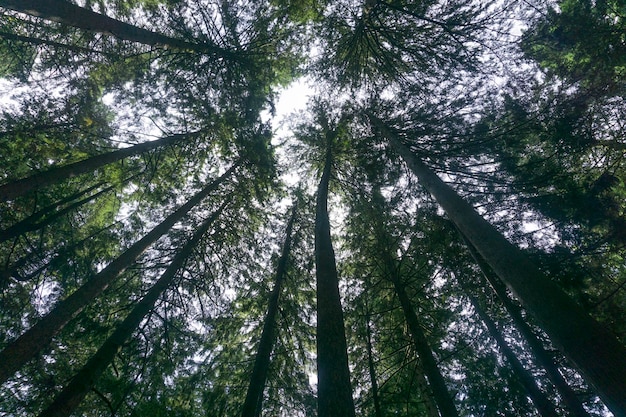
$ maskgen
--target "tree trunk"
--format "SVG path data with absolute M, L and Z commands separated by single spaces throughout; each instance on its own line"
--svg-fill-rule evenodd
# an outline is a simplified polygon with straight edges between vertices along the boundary
M 378 387 L 377 377 L 374 364 L 373 354 L 372 339 L 370 323 L 370 315 L 369 308 L 365 316 L 366 326 L 366 344 L 368 365 L 368 369 L 370 380 L 375 413 L 375 417 L 382 417 Z
M 392 276 L 392 281 L 406 319 L 414 344 L 416 350 L 422 363 L 423 369 L 432 390 L 439 412 L 442 417 L 458 417 L 458 413 L 444 379 L 440 372 L 435 358 L 409 299 L 404 287 L 397 276 Z M 388 272 L 394 274 L 392 270 Z
M 581 372 L 588 383 L 594 387 L 609 409 L 616 415 L 626 415 L 626 349 L 620 342 L 566 295 L 562 290 L 532 264 L 520 250 L 509 242 L 452 189 L 415 156 L 379 119 L 369 116 L 372 122 L 389 141 L 394 150 L 400 155 L 422 184 L 434 197 L 457 227 L 470 241 L 485 260 L 525 307 L 537 320 L 552 341 Z
M 233 173 L 240 162 L 236 162 L 229 170 L 198 193 L 140 240 L 134 244 L 99 273 L 86 281 L 80 288 L 58 304 L 45 316 L 23 334 L 7 346 L 0 354 L 0 384 L 4 382 L 28 361 L 34 357 L 49 344 L 51 340 L 69 321 L 75 317 L 94 299 L 101 293 L 152 244 L 168 231 L 171 227 L 229 177 Z
M 339 284 L 334 252 L 331 239 L 327 204 L 328 190 L 331 173 L 332 158 L 331 147 L 331 137 L 328 138 L 324 170 L 318 189 L 316 205 L 315 236 L 315 256 L 317 291 L 317 362 L 318 384 L 318 417 L 355 417 L 355 412 L 348 363 L 346 338 L 339 289 Z
M 76 5 L 64 0 L 0 0 L 0 6 L 44 19 L 61 23 L 88 31 L 113 36 L 119 39 L 151 46 L 163 47 L 206 54 L 212 54 L 224 57 L 231 57 L 232 53 L 212 44 L 205 43 L 197 44 L 173 38 L 117 20 Z
M 117 56 L 113 54 L 109 54 L 104 52 L 95 50 L 88 48 L 70 45 L 44 39 L 30 37 L 2 31 L 0 31 L 0 38 L 36 45 L 44 45 L 56 48 L 69 50 L 77 53 L 98 54 L 111 58 L 117 58 Z M 4 136 L 5 132 L 1 132 L 0 137 Z
M 29 232 L 41 229 L 64 215 L 81 206 L 116 188 L 118 184 L 107 187 L 92 195 L 73 203 L 62 209 L 55 212 L 38 222 L 37 221 L 41 216 L 46 215 L 39 212 L 28 217 L 8 228 L 0 231 L 0 243 Z M 124 183 L 128 180 L 125 180 L 121 183 Z M 47 211 L 47 209 L 41 211 Z
M 70 245 L 56 248 L 56 252 L 52 251 L 45 253 L 31 252 L 12 263 L 0 268 L 0 287 L 6 281 L 12 278 L 17 281 L 26 282 L 33 278 L 48 267 L 52 262 L 59 261 L 67 258 L 70 252 L 80 246 L 100 233 L 114 226 L 119 222 L 115 222 Z M 21 274 L 21 270 L 30 263 L 38 262 L 35 258 L 42 260 L 46 257 L 50 259 L 33 271 L 24 276 Z
M 163 292 L 169 287 L 180 269 L 184 266 L 185 262 L 211 225 L 219 216 L 229 201 L 225 201 L 216 212 L 205 221 L 191 238 L 176 255 L 168 267 L 157 281 L 140 301 L 138 301 L 127 317 L 116 328 L 103 344 L 48 407 L 41 413 L 39 417 L 59 417 L 71 415 L 79 404 L 111 362 L 122 346 L 131 336 L 138 327 L 143 319 L 150 311 Z
M 0 186 L 0 201 L 8 201 L 24 195 L 34 189 L 44 187 L 85 173 L 92 172 L 103 166 L 117 161 L 127 157 L 132 156 L 174 143 L 183 139 L 191 138 L 200 134 L 202 132 L 195 132 L 186 134 L 178 134 L 162 138 L 157 140 L 145 142 L 129 147 L 120 149 L 107 153 L 94 156 L 84 160 L 53 168 Z
M 270 358 L 275 338 L 276 316 L 278 312 L 278 305 L 283 281 L 286 275 L 287 269 L 287 263 L 290 255 L 293 225 L 296 217 L 297 202 L 295 200 L 291 216 L 287 225 L 285 239 L 282 249 L 281 257 L 278 262 L 275 280 L 275 285 L 270 295 L 267 312 L 265 319 L 263 328 L 245 400 L 242 410 L 242 417 L 255 417 L 260 411 L 262 406 L 263 394 L 270 362 Z
M 559 417 L 553 405 L 537 385 L 533 377 L 524 367 L 508 344 L 506 342 L 503 335 L 498 329 L 495 323 L 481 307 L 476 298 L 469 293 L 466 288 L 467 294 L 475 310 L 487 328 L 491 336 L 497 343 L 501 351 L 506 358 L 517 378 L 523 386 L 526 392 L 542 417 Z
M 506 292 L 506 289 L 502 283 L 492 272 L 489 266 L 484 261 L 476 251 L 472 244 L 462 235 L 461 235 L 465 241 L 471 255 L 474 259 L 501 302 L 513 320 L 517 328 L 525 339 L 537 361 L 545 370 L 549 378 L 557 390 L 561 398 L 569 410 L 571 416 L 576 417 L 590 417 L 582 405 L 575 392 L 565 380 L 551 356 L 546 350 L 541 342 L 529 325 L 524 319 L 517 306 L 513 304 Z

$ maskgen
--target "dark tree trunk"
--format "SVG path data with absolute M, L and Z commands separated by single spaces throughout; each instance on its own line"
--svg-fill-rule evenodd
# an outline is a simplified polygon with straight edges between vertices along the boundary
M 122 323 L 118 325 L 114 331 L 97 351 L 48 407 L 41 413 L 39 417 L 54 417 L 69 416 L 76 408 L 114 358 L 123 345 L 136 330 L 143 319 L 150 311 L 163 292 L 168 288 L 187 259 L 211 225 L 219 216 L 228 202 L 224 202 L 218 210 L 205 221 L 191 238 L 176 255 L 168 267 L 157 281 L 140 301 L 138 301 L 132 310 Z
M 513 304 L 506 292 L 506 288 L 502 283 L 492 272 L 489 266 L 484 261 L 476 251 L 472 244 L 463 236 L 471 255 L 474 259 L 501 302 L 513 320 L 515 325 L 527 342 L 537 361 L 546 371 L 547 375 L 559 393 L 561 398 L 569 410 L 572 417 L 590 417 L 584 408 L 581 402 L 574 391 L 565 380 L 551 356 L 529 325 L 524 319 L 518 307 Z
M 423 331 L 404 287 L 397 276 L 393 276 L 392 280 L 408 325 L 414 344 L 416 350 L 422 363 L 423 369 L 432 390 L 439 412 L 442 417 L 458 417 L 458 413 L 454 404 L 453 400 L 442 376 L 431 348 Z
M 121 39 L 151 46 L 163 47 L 206 54 L 212 54 L 225 57 L 230 57 L 231 53 L 213 44 L 203 43 L 192 43 L 170 37 L 120 21 L 73 4 L 64 0 L 0 0 L 0 6 L 47 20 L 54 21 L 88 31 L 109 35 Z
M 14 181 L 0 186 L 0 201 L 6 201 L 11 200 L 26 194 L 34 189 L 48 186 L 85 173 L 92 172 L 103 166 L 117 161 L 127 157 L 136 155 L 186 139 L 196 136 L 201 132 L 196 132 L 187 134 L 178 134 L 162 138 L 157 140 L 145 142 L 126 148 L 120 149 L 107 153 L 91 157 L 87 159 L 66 165 L 52 168 L 46 171 L 37 173 L 25 178 Z
M 327 205 L 328 191 L 332 165 L 331 138 L 328 139 L 324 169 L 317 193 L 315 229 L 315 256 L 317 291 L 317 359 L 318 385 L 318 417 L 355 417 L 355 412 L 348 363 L 346 338 L 339 289 L 339 284 L 334 251 L 332 245 Z
M 86 281 L 80 288 L 58 304 L 45 316 L 23 334 L 7 346 L 0 354 L 0 384 L 4 382 L 27 362 L 34 357 L 49 344 L 51 340 L 69 321 L 75 317 L 93 300 L 113 282 L 124 271 L 153 243 L 166 233 L 177 222 L 194 207 L 213 191 L 217 189 L 235 170 L 239 162 L 232 166 L 229 170 L 198 193 L 140 240 L 135 243 L 99 273 Z
M 278 312 L 279 300 L 282 286 L 287 270 L 287 265 L 290 255 L 292 236 L 292 229 L 295 221 L 297 208 L 297 202 L 295 200 L 291 216 L 287 225 L 285 239 L 282 249 L 281 257 L 278 262 L 275 280 L 275 284 L 269 299 L 268 307 L 260 340 L 244 404 L 242 410 L 242 417 L 254 417 L 259 414 L 262 406 L 263 394 L 270 362 L 270 358 L 275 338 L 276 316 Z
M 468 292 L 466 292 L 475 310 L 487 328 L 491 336 L 497 343 L 501 351 L 509 363 L 514 373 L 542 417 L 559 417 L 553 405 L 543 392 L 540 390 L 531 374 L 526 370 L 506 341 L 494 322 L 489 316 L 481 307 L 476 298 Z
M 400 155 L 422 184 L 433 196 L 457 227 L 469 240 L 494 271 L 535 318 L 554 343 L 581 372 L 588 383 L 594 387 L 609 409 L 617 415 L 626 415 L 626 349 L 615 337 L 592 318 L 547 277 L 516 247 L 509 242 L 452 189 L 415 156 L 380 120 L 370 116 L 371 121 L 386 137 L 395 151 Z

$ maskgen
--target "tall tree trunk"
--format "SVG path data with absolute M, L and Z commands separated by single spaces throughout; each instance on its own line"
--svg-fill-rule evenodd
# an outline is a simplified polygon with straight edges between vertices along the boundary
M 423 331 L 404 287 L 397 276 L 392 276 L 392 281 L 406 319 L 413 341 L 416 350 L 422 363 L 423 369 L 432 390 L 439 412 L 442 417 L 458 417 L 458 413 L 444 379 L 440 371 L 435 358 L 426 337 Z M 388 272 L 395 275 L 393 271 Z
M 76 408 L 114 358 L 126 341 L 135 331 L 143 319 L 150 311 L 163 292 L 169 287 L 180 269 L 184 266 L 185 262 L 211 225 L 219 216 L 229 201 L 225 201 L 216 212 L 209 217 L 197 230 L 193 236 L 176 255 L 168 267 L 157 281 L 140 301 L 138 301 L 127 317 L 116 328 L 103 344 L 48 407 L 41 413 L 39 417 L 56 417 L 69 416 Z
M 195 206 L 216 189 L 233 173 L 240 162 L 236 162 L 229 170 L 198 193 L 140 240 L 135 243 L 99 273 L 89 279 L 77 290 L 58 304 L 45 316 L 29 329 L 0 352 L 0 384 L 4 382 L 28 361 L 34 357 L 49 344 L 51 340 L 69 321 L 75 317 L 93 300 L 103 291 L 144 252 L 153 243 L 166 233 L 177 222 Z
M 417 380 L 418 389 L 420 393 L 421 401 L 424 407 L 426 413 L 426 417 L 440 417 L 437 405 L 435 402 L 433 393 L 429 385 L 421 362 L 417 361 L 415 364 L 414 371 L 413 371 Z
M 373 355 L 372 337 L 371 332 L 370 319 L 370 315 L 369 308 L 365 307 L 368 308 L 365 318 L 366 323 L 366 344 L 368 365 L 368 369 L 370 380 L 375 413 L 375 417 L 382 417 L 379 394 L 378 384 Z
M 24 195 L 34 189 L 44 187 L 88 172 L 92 172 L 103 166 L 117 161 L 127 157 L 136 155 L 186 139 L 197 136 L 203 132 L 195 132 L 184 134 L 178 134 L 151 141 L 141 143 L 133 146 L 94 156 L 81 161 L 58 167 L 54 167 L 48 170 L 34 174 L 28 177 L 11 182 L 0 186 L 0 201 L 8 201 Z
M 332 245 L 327 204 L 328 192 L 332 162 L 331 141 L 330 133 L 328 139 L 324 169 L 318 188 L 316 206 L 315 235 L 315 256 L 317 291 L 317 362 L 318 384 L 318 417 L 355 417 L 355 412 L 348 363 L 346 338 L 339 289 L 339 284 L 334 251 Z
M 109 35 L 121 39 L 151 46 L 156 46 L 207 54 L 211 54 L 224 57 L 232 57 L 232 52 L 223 49 L 214 44 L 202 43 L 192 43 L 170 37 L 120 21 L 73 4 L 64 0 L 0 0 L 0 7 L 11 9 L 23 13 L 75 27 L 88 31 Z
M 370 116 L 372 122 L 389 141 L 393 149 L 400 155 L 422 184 L 434 197 L 457 227 L 469 240 L 494 271 L 535 318 L 554 343 L 581 372 L 588 383 L 594 387 L 609 409 L 617 415 L 626 415 L 626 349 L 615 337 L 592 318 L 547 277 L 516 247 L 509 242 L 452 189 L 424 164 L 377 118 Z
M 506 292 L 506 288 L 502 283 L 493 273 L 491 269 L 484 261 L 476 251 L 473 245 L 461 234 L 465 241 L 471 255 L 474 259 L 501 302 L 513 320 L 515 325 L 527 342 L 538 363 L 544 368 L 549 378 L 557 390 L 561 398 L 569 410 L 571 416 L 576 417 L 590 417 L 584 408 L 581 402 L 574 391 L 565 380 L 560 372 L 551 355 L 547 352 L 542 343 L 522 316 L 518 307 L 513 304 Z
M 287 225 L 285 239 L 282 249 L 281 256 L 278 262 L 275 280 L 275 284 L 269 299 L 268 307 L 260 340 L 245 400 L 242 409 L 242 417 L 254 417 L 261 411 L 264 390 L 269 366 L 271 353 L 275 339 L 276 317 L 278 310 L 278 305 L 282 286 L 287 270 L 287 265 L 290 255 L 293 225 L 295 221 L 297 209 L 297 200 L 295 200 L 291 216 Z
M 466 289 L 466 292 L 475 310 L 487 328 L 491 336 L 497 343 L 501 351 L 506 358 L 517 378 L 523 386 L 526 392 L 542 417 L 559 417 L 552 403 L 538 387 L 533 377 L 524 367 L 508 344 L 506 342 L 502 334 L 497 327 L 495 323 L 481 307 L 476 298 Z

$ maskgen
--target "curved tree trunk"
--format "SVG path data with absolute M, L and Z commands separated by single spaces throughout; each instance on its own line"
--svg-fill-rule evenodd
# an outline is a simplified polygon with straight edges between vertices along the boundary
M 518 308 L 512 302 L 506 292 L 506 289 L 500 280 L 494 275 L 489 267 L 476 251 L 472 244 L 462 235 L 471 254 L 474 259 L 501 302 L 513 320 L 516 326 L 527 342 L 537 361 L 545 370 L 549 378 L 557 390 L 561 398 L 569 410 L 572 417 L 590 417 L 584 408 L 581 402 L 574 391 L 565 380 L 551 356 L 529 325 L 524 319 Z
M 197 44 L 170 37 L 120 21 L 73 4 L 64 0 L 0 0 L 0 7 L 11 9 L 23 13 L 75 27 L 88 31 L 109 35 L 117 38 L 151 46 L 156 46 L 207 54 L 213 54 L 225 57 L 230 57 L 232 53 L 212 44 L 205 43 Z
M 246 396 L 242 410 L 242 417 L 254 417 L 260 414 L 263 400 L 263 394 L 270 362 L 270 358 L 275 338 L 276 316 L 278 312 L 278 305 L 282 286 L 287 270 L 287 263 L 290 255 L 292 236 L 292 229 L 296 217 L 297 205 L 297 201 L 295 201 L 285 234 L 285 240 L 282 249 L 281 256 L 278 262 L 275 280 L 275 284 L 269 299 L 268 307 L 260 340 Z
M 542 417 L 559 417 L 552 403 L 539 388 L 531 374 L 527 371 L 519 360 L 514 352 L 506 342 L 502 334 L 497 327 L 495 323 L 481 307 L 476 298 L 469 293 L 466 288 L 466 292 L 475 310 L 487 328 L 491 336 L 497 343 L 501 351 L 509 363 L 514 373 L 526 391 L 526 392 Z
M 166 233 L 177 222 L 194 207 L 213 191 L 217 189 L 235 170 L 240 162 L 236 162 L 229 170 L 198 193 L 141 239 L 135 243 L 99 273 L 86 281 L 81 287 L 58 304 L 45 316 L 29 329 L 0 352 L 0 384 L 4 382 L 28 361 L 37 355 L 68 322 L 75 317 L 93 300 L 103 291 L 144 252 L 153 243 Z
M 318 387 L 318 417 L 355 417 L 355 411 L 350 380 L 344 322 L 339 290 L 339 284 L 334 251 L 332 245 L 327 205 L 328 191 L 332 165 L 331 134 L 327 132 L 328 139 L 324 169 L 317 192 L 315 229 L 315 256 L 317 291 L 317 359 Z
M 452 189 L 424 164 L 377 118 L 370 116 L 370 120 L 385 136 L 394 150 L 399 154 L 421 183 L 433 196 L 457 227 L 469 240 L 494 271 L 535 318 L 554 343 L 581 372 L 588 383 L 594 387 L 609 409 L 617 415 L 626 415 L 626 349 L 615 337 L 592 318 L 547 277 L 516 247 L 509 242 Z
M 117 161 L 127 157 L 136 155 L 186 139 L 194 137 L 202 132 L 192 132 L 194 133 L 172 135 L 157 140 L 145 142 L 129 147 L 98 155 L 83 160 L 58 167 L 54 167 L 48 170 L 34 174 L 28 177 L 11 182 L 0 186 L 0 201 L 8 201 L 24 195 L 37 188 L 45 187 L 82 174 L 93 171 L 103 166 Z
M 169 287 L 180 269 L 184 266 L 185 262 L 211 225 L 219 216 L 229 201 L 225 201 L 216 212 L 207 219 L 199 228 L 193 236 L 176 255 L 159 279 L 139 302 L 138 301 L 127 317 L 116 328 L 103 344 L 48 407 L 41 413 L 39 417 L 63 417 L 71 415 L 79 404 L 111 362 L 122 346 L 132 335 L 138 327 L 143 319 L 150 311 L 163 292 Z

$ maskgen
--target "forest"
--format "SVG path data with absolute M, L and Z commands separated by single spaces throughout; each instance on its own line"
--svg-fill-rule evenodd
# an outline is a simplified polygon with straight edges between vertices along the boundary
M 501 416 L 626 417 L 626 2 L 615 0 L 0 0 L 0 416 L 173 417 L 221 416 L 260 417 L 492 417 Z M 305 85 L 312 92 L 304 109 L 284 108 L 293 85 Z

